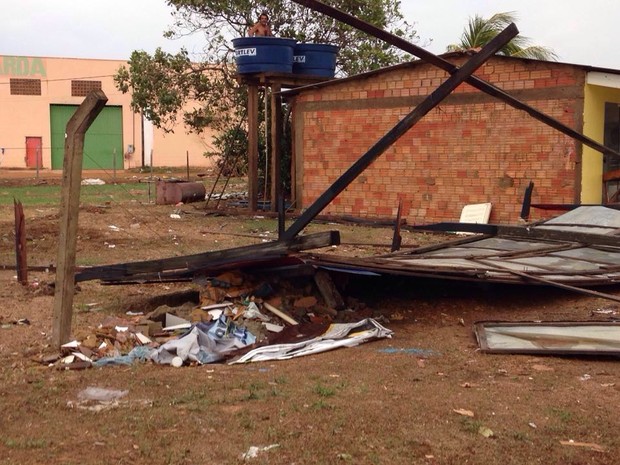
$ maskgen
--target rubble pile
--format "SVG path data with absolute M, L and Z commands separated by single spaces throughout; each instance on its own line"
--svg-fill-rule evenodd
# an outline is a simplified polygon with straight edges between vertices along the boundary
M 128 308 L 124 316 L 108 316 L 94 329 L 83 330 L 77 339 L 62 346 L 62 353 L 41 361 L 61 369 L 81 369 L 93 366 L 124 365 L 145 361 L 175 366 L 206 364 L 225 361 L 229 363 L 264 360 L 268 357 L 279 359 L 327 350 L 338 347 L 356 345 L 368 339 L 391 336 L 391 331 L 380 325 L 381 315 L 376 315 L 362 303 L 350 298 L 346 304 L 325 272 L 319 272 L 310 278 L 286 279 L 276 276 L 269 282 L 238 272 L 227 272 L 215 277 L 196 278 L 195 283 L 199 288 L 199 303 L 187 302 L 178 306 L 160 305 L 148 313 Z M 257 351 L 255 360 L 247 353 L 269 345 L 271 356 Z M 329 344 L 333 339 L 345 339 L 345 342 Z M 349 334 L 355 328 L 356 334 Z

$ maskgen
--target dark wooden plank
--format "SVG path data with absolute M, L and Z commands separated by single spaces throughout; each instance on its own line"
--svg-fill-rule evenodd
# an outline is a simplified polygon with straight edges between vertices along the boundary
M 250 85 L 248 88 L 248 191 L 249 209 L 253 212 L 257 210 L 258 202 L 258 114 L 259 110 L 258 89 L 258 85 Z
M 282 192 L 281 173 L 282 132 L 283 134 L 282 126 L 283 122 L 282 109 L 281 86 L 275 82 L 271 88 L 271 97 L 270 101 L 271 111 L 271 201 L 270 208 L 273 212 L 278 211 L 278 201 Z
M 294 252 L 336 245 L 340 244 L 340 236 L 338 231 L 330 231 L 297 237 L 288 241 L 279 241 L 246 246 L 235 248 L 177 257 L 154 260 L 99 266 L 86 269 L 76 275 L 76 282 L 98 279 L 112 280 L 138 276 L 145 273 L 156 273 L 175 270 L 198 270 L 251 259 L 256 260 L 260 258 L 272 258 L 278 255 L 285 255 Z
M 346 307 L 343 299 L 336 287 L 328 272 L 319 269 L 314 276 L 314 280 L 320 293 L 328 307 L 335 310 L 342 310 Z
M 18 282 L 23 285 L 28 285 L 28 273 L 25 228 L 25 220 L 22 203 L 14 199 L 15 234 L 16 267 Z
M 501 237 L 537 240 L 543 240 L 569 242 L 574 242 L 591 245 L 604 245 L 620 247 L 620 236 L 607 235 L 557 230 L 547 228 L 520 226 L 510 226 L 486 224 L 441 222 L 433 224 L 425 225 L 413 226 L 412 229 L 417 230 L 423 230 L 449 232 L 468 232 L 493 235 Z
M 391 252 L 398 251 L 401 247 L 402 242 L 401 229 L 402 205 L 402 199 L 399 199 L 399 203 L 398 206 L 396 219 L 394 227 L 393 240 L 392 238 Z

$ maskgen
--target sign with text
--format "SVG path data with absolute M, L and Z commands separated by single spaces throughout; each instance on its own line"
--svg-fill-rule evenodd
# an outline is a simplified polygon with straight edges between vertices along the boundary
M 42 58 L 36 57 L 10 56 L 0 56 L 0 75 L 5 75 L 17 77 L 46 77 L 46 69 Z

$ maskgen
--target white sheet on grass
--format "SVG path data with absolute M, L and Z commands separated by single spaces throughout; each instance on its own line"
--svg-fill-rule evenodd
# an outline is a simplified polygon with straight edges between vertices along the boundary
M 315 338 L 297 343 L 277 344 L 256 348 L 228 364 L 288 359 L 327 351 L 342 347 L 352 347 L 374 339 L 391 338 L 393 332 L 379 324 L 376 320 L 368 318 L 356 323 L 340 324 L 332 324 L 322 335 Z

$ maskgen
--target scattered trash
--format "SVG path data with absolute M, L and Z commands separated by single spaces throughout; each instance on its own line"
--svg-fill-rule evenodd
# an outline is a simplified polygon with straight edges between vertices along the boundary
M 88 185 L 103 185 L 107 184 L 103 180 L 96 178 L 86 178 L 81 181 L 81 185 L 87 186 Z
M 581 380 L 579 381 L 587 381 L 591 379 L 592 378 L 591 375 L 587 374 L 582 375 L 579 379 Z
M 616 315 L 617 313 L 617 306 L 612 306 L 614 307 L 609 307 L 601 308 L 591 311 L 592 316 L 593 315 Z
M 89 387 L 78 393 L 78 400 L 83 401 L 91 401 L 108 402 L 120 399 L 128 394 L 129 390 L 115 390 L 104 388 L 93 387 Z
M 463 409 L 453 409 L 453 413 L 454 412 L 460 415 L 474 418 L 474 412 L 469 410 Z
M 271 445 L 262 447 L 252 446 L 249 448 L 247 452 L 241 454 L 240 459 L 248 461 L 246 460 L 252 459 L 257 457 L 260 452 L 265 452 L 271 450 L 271 449 L 279 447 L 279 444 L 273 444 Z
M 357 323 L 345 324 L 333 324 L 320 336 L 299 343 L 277 344 L 261 347 L 254 349 L 230 363 L 242 363 L 275 360 L 283 360 L 301 356 L 323 352 L 342 347 L 352 347 L 373 339 L 386 338 L 391 338 L 393 332 L 372 319 L 366 319 Z
M 595 443 L 576 442 L 573 440 L 569 440 L 567 441 L 563 440 L 559 442 L 561 445 L 577 447 L 581 447 L 588 448 L 594 451 L 599 452 L 606 452 L 606 449 L 600 445 Z
M 541 372 L 550 372 L 554 371 L 554 368 L 545 365 L 539 364 L 533 364 L 531 368 L 536 371 Z
M 144 312 L 138 312 L 128 311 L 127 310 L 126 315 L 131 316 L 139 316 L 144 315 Z
M 264 322 L 262 323 L 266 330 L 272 332 L 277 333 L 281 332 L 284 328 L 284 326 L 280 325 L 273 324 L 273 323 Z
M 15 320 L 11 320 L 7 322 L 2 321 L 2 329 L 6 329 L 10 328 L 14 326 L 28 326 L 32 323 L 26 318 L 22 318 Z
M 478 433 L 486 438 L 491 438 L 495 437 L 494 432 L 489 428 L 485 426 L 480 426 Z
M 146 400 L 125 401 L 121 400 L 130 392 L 126 390 L 116 390 L 104 388 L 93 387 L 89 387 L 78 393 L 77 401 L 67 401 L 67 407 L 72 409 L 74 408 L 91 411 L 97 413 L 106 410 L 112 409 L 131 404 L 136 405 L 148 406 L 152 405 L 152 401 Z
M 434 351 L 429 349 L 413 348 L 397 348 L 389 347 L 387 348 L 378 349 L 377 351 L 383 353 L 392 354 L 399 353 L 403 353 L 425 357 L 428 356 L 440 355 Z
M 356 308 L 339 311 L 327 308 L 321 297 L 309 295 L 307 286 L 302 294 L 289 284 L 278 283 L 278 291 L 288 293 L 277 297 L 271 283 L 252 281 L 251 277 L 238 272 L 229 271 L 216 276 L 207 276 L 199 282 L 204 287 L 202 292 L 181 293 L 144 300 L 160 306 L 149 312 L 142 311 L 145 307 L 134 306 L 122 316 L 106 316 L 103 321 L 80 341 L 71 341 L 63 346 L 59 355 L 53 359 L 39 361 L 65 371 L 95 367 L 129 365 L 141 362 L 150 362 L 178 367 L 222 362 L 242 363 L 266 360 L 279 360 L 317 353 L 342 347 L 352 347 L 370 340 L 391 337 L 392 332 L 378 322 L 387 320 L 379 315 L 377 319 L 360 317 L 373 314 L 360 302 L 351 301 Z M 422 357 L 435 353 L 418 349 L 400 348 L 387 351 L 408 353 Z M 165 303 L 173 303 L 179 306 L 171 307 Z M 171 299 L 178 294 L 179 299 Z

